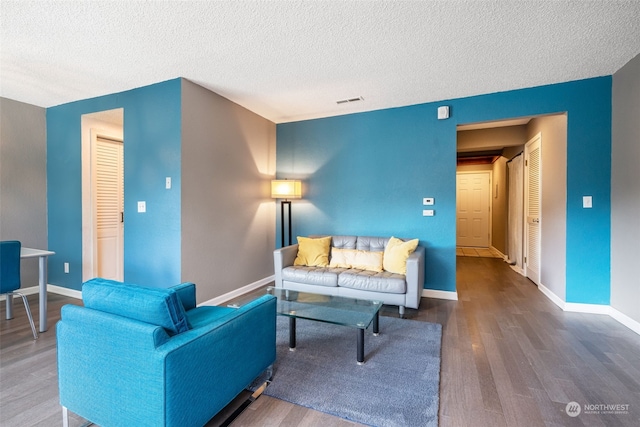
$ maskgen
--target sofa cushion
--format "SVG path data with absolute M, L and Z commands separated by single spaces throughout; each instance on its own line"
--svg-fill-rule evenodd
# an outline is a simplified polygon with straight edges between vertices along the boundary
M 374 252 L 349 249 L 341 249 L 333 247 L 331 251 L 331 256 L 330 267 L 345 268 L 353 268 L 378 272 L 383 272 L 383 252 Z
M 338 285 L 342 287 L 376 292 L 402 294 L 406 293 L 406 285 L 405 276 L 387 272 L 375 272 L 366 270 L 350 269 L 341 273 L 338 278 Z
M 311 266 L 326 267 L 329 263 L 329 256 L 331 237 L 311 238 L 302 237 L 298 236 L 298 252 L 293 264 L 296 266 Z
M 356 249 L 357 236 L 345 236 L 339 235 L 341 236 L 333 236 L 331 245 L 336 248 L 345 249 Z
M 173 335 L 186 331 L 190 328 L 184 308 L 177 294 L 173 289 L 151 288 L 104 279 L 97 278 L 85 282 L 82 287 L 82 297 L 85 307 L 121 316 L 155 325 L 161 326 L 166 329 L 169 335 Z
M 332 287 L 338 286 L 338 275 L 345 271 L 345 268 L 318 267 L 295 266 L 289 266 L 282 269 L 282 278 L 284 281 L 288 281 L 313 285 Z
M 378 252 L 384 252 L 386 245 L 390 238 L 380 237 L 359 236 L 357 238 L 356 249 L 360 250 Z
M 405 242 L 392 236 L 388 242 L 384 252 L 383 263 L 384 270 L 389 272 L 403 275 L 406 274 L 406 263 L 407 259 L 415 250 L 418 244 L 418 239 L 415 239 Z

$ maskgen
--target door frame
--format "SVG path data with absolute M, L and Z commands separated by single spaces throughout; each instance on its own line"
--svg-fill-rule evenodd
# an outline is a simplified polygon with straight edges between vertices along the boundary
M 101 136 L 107 139 L 120 140 L 124 141 L 124 129 L 123 124 L 124 108 L 81 115 L 81 142 L 82 184 L 82 282 L 86 281 L 96 277 L 95 252 L 96 239 L 95 226 L 95 214 L 93 205 L 92 170 L 92 145 L 93 134 Z M 113 118 L 119 114 L 119 123 Z

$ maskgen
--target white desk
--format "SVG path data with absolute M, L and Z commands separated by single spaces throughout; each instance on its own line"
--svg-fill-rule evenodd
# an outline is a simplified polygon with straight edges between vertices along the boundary
M 52 251 L 21 247 L 21 259 L 30 258 L 39 258 L 39 320 L 40 326 L 39 331 L 44 333 L 47 329 L 47 267 L 46 258 L 56 253 Z

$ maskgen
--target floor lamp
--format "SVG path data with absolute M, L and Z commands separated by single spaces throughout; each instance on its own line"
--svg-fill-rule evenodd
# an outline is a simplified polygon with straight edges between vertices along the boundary
M 271 197 L 277 199 L 283 199 L 281 202 L 281 247 L 285 247 L 285 206 L 287 207 L 288 235 L 288 245 L 292 244 L 291 208 L 291 201 L 288 199 L 298 199 L 302 197 L 301 186 L 301 180 L 271 180 Z

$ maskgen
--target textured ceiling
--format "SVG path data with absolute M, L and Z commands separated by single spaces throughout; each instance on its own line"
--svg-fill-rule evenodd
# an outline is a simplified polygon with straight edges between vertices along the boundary
M 331 1 L 267 1 L 253 2 L 211 1 L 0 1 L 0 96 L 45 107 L 131 89 L 181 76 L 214 91 L 277 123 L 428 102 L 613 74 L 640 51 L 640 1 Z M 363 97 L 363 101 L 337 105 L 339 99 Z

